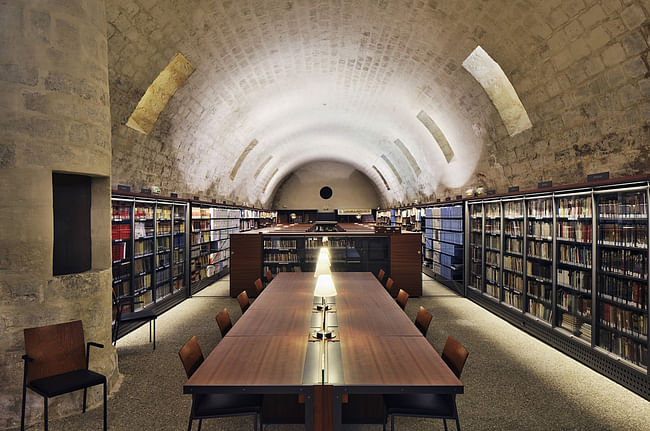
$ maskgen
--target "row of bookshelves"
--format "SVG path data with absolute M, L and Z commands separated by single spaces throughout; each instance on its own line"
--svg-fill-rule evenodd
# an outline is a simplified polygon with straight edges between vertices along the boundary
M 201 202 L 149 197 L 117 193 L 113 195 L 112 214 L 112 237 L 113 285 L 118 297 L 137 296 L 130 309 L 135 312 L 140 308 L 160 305 L 178 293 L 183 298 L 226 273 L 229 269 L 230 247 L 230 235 L 240 231 L 241 214 L 252 218 L 246 221 L 259 225 L 258 219 L 263 216 L 273 222 L 276 216 L 274 212 L 227 207 Z M 191 226 L 189 233 L 185 226 Z

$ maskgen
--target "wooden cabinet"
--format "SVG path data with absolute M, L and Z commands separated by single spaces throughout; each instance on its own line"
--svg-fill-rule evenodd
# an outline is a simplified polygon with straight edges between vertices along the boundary
M 421 237 L 420 233 L 402 233 L 390 235 L 390 271 L 389 276 L 395 281 L 396 291 L 401 288 L 407 292 L 410 296 L 422 296 L 421 251 Z
M 231 242 L 230 296 L 235 297 L 245 289 L 249 297 L 253 297 L 257 295 L 254 285 L 254 281 L 261 276 L 262 260 L 262 234 L 249 234 L 244 233 L 242 234 L 231 234 L 230 238 Z

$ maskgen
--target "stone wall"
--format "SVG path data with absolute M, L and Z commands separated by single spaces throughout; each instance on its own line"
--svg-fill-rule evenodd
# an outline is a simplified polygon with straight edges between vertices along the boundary
M 0 2 L 0 122 L 3 137 L 0 142 L 0 296 L 0 429 L 19 425 L 23 374 L 24 328 L 82 319 L 87 340 L 103 343 L 106 347 L 91 354 L 90 367 L 106 375 L 112 387 L 118 379 L 116 350 L 111 346 L 110 176 L 111 154 L 105 5 L 103 0 L 26 0 Z M 92 176 L 91 215 L 92 269 L 80 274 L 53 277 L 53 221 L 52 172 L 65 172 Z M 50 418 L 81 412 L 81 392 L 50 400 Z M 27 422 L 42 421 L 43 405 L 41 397 L 31 393 L 27 397 Z M 89 391 L 90 406 L 97 405 L 102 397 L 100 388 Z

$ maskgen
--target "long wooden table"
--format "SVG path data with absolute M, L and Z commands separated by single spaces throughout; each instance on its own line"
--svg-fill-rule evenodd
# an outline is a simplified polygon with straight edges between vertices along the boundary
M 371 273 L 332 273 L 338 296 L 328 299 L 335 303 L 333 312 L 328 313 L 328 326 L 336 332 L 337 337 L 329 341 L 310 341 L 309 333 L 318 327 L 321 317 L 313 312 L 315 280 L 312 273 L 281 273 L 272 281 L 205 360 L 184 386 L 184 393 L 237 392 L 272 394 L 298 394 L 305 399 L 305 421 L 307 429 L 339 428 L 342 421 L 342 404 L 348 394 L 378 394 L 414 392 L 463 393 L 463 385 L 388 293 Z M 323 396 L 331 398 L 324 401 Z

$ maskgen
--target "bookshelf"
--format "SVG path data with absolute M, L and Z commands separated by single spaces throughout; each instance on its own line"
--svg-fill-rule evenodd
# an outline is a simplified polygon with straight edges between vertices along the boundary
M 277 212 L 273 211 L 250 208 L 242 208 L 240 212 L 240 220 L 239 231 L 242 232 L 268 227 L 277 223 Z
M 135 311 L 147 307 L 160 311 L 176 304 L 186 297 L 185 249 L 187 240 L 185 222 L 187 203 L 180 200 L 170 200 L 151 198 L 145 196 L 112 194 L 112 263 L 113 287 L 118 297 L 134 296 L 128 311 Z
M 650 185 L 647 178 L 587 184 L 526 193 L 511 193 L 498 197 L 479 197 L 466 199 L 466 226 L 465 239 L 469 247 L 465 253 L 467 297 L 509 321 L 615 380 L 646 398 L 650 398 L 650 380 L 648 376 L 648 304 L 650 300 L 648 269 L 650 257 L 648 248 Z
M 195 293 L 228 273 L 230 262 L 230 235 L 239 232 L 240 226 L 240 209 L 222 206 L 199 201 L 191 201 L 190 205 L 191 211 L 191 222 L 189 268 L 190 273 L 191 291 Z
M 421 209 L 423 213 L 422 219 L 424 227 L 422 236 L 423 244 L 423 272 L 446 285 L 464 294 L 463 273 L 463 246 L 464 242 L 463 233 L 463 211 L 464 207 L 461 202 L 446 204 L 427 207 Z

